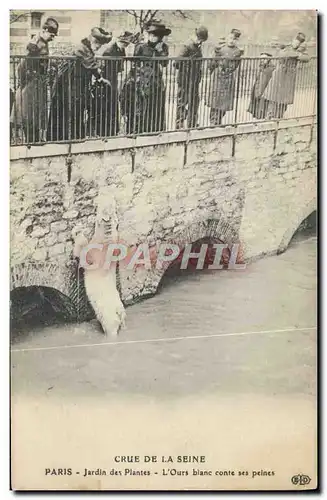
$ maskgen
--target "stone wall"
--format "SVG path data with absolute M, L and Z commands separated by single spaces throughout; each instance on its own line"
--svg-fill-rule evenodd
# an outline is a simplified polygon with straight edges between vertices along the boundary
M 11 175 L 11 249 L 13 277 L 12 287 L 25 286 L 27 281 L 39 284 L 43 280 L 67 294 L 74 279 L 72 253 L 72 231 L 77 225 L 92 235 L 99 207 L 109 209 L 115 199 L 118 222 L 119 238 L 131 245 L 146 242 L 151 245 L 161 241 L 178 241 L 181 246 L 206 236 L 210 236 L 229 243 L 240 241 L 244 249 L 246 260 L 283 250 L 302 220 L 316 209 L 316 126 L 305 119 L 280 123 L 278 131 L 274 123 L 240 126 L 236 129 L 230 128 L 163 134 L 157 137 L 119 138 L 103 141 L 95 141 L 72 145 L 46 145 L 29 149 L 22 147 L 12 148 Z M 139 269 L 133 272 L 119 269 L 123 300 L 129 303 L 139 297 L 154 293 L 164 271 Z M 51 277 L 46 278 L 51 266 Z

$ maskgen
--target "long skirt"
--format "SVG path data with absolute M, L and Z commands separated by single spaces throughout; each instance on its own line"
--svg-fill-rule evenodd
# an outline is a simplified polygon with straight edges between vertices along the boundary
M 47 127 L 47 85 L 46 78 L 37 76 L 28 82 L 24 88 L 20 87 L 16 90 L 14 103 L 11 112 L 10 121 L 14 128 L 19 127 L 23 127 L 25 132 L 27 142 L 38 142 L 40 139 L 40 131 L 45 131 Z
M 98 85 L 94 92 L 94 98 L 90 101 L 89 114 L 89 135 L 97 137 L 108 137 L 118 135 L 119 131 L 119 117 L 118 94 L 118 89 L 116 85 L 109 86 L 104 84 L 102 85 Z
M 142 132 L 163 132 L 166 128 L 166 119 L 165 115 L 166 99 L 166 91 L 163 84 L 153 88 L 145 98 L 144 103 L 144 107 L 143 128 Z

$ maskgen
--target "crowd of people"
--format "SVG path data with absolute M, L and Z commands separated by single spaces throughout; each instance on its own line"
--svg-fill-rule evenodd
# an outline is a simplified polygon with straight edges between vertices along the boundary
M 160 132 L 166 130 L 166 85 L 164 73 L 168 63 L 169 47 L 167 40 L 172 30 L 160 22 L 153 21 L 145 27 L 146 38 L 142 41 L 132 33 L 125 31 L 113 41 L 111 34 L 99 27 L 94 27 L 75 49 L 73 59 L 63 59 L 55 66 L 55 60 L 49 59 L 49 45 L 58 34 L 59 24 L 54 18 L 47 18 L 40 33 L 27 43 L 27 53 L 17 67 L 18 86 L 11 94 L 11 133 L 17 135 L 21 130 L 27 142 L 60 141 L 90 137 L 103 137 L 114 136 L 120 133 L 131 134 Z M 212 58 L 205 62 L 206 74 L 203 76 L 204 64 L 202 46 L 209 38 L 208 28 L 202 26 L 195 29 L 193 38 L 183 48 L 173 63 L 177 86 L 175 128 L 195 128 L 198 124 L 201 80 L 205 77 L 209 80 L 204 102 L 210 109 L 210 126 L 219 126 L 227 112 L 233 109 L 236 89 L 236 74 L 245 51 L 238 46 L 241 35 L 241 30 L 232 29 L 228 36 L 217 41 Z M 276 58 L 266 51 L 260 55 L 260 63 L 257 67 L 248 109 L 255 119 L 266 119 L 283 118 L 287 108 L 294 100 L 296 73 L 298 62 L 309 60 L 306 50 L 305 34 L 298 33 L 289 46 L 281 46 Z M 133 59 L 127 57 L 126 50 L 130 43 L 134 45 Z M 101 55 L 105 58 L 95 57 L 102 47 Z

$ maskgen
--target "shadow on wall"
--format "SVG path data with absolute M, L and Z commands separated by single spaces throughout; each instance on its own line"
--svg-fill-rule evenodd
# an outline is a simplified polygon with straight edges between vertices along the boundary
M 305 213 L 309 214 L 302 218 L 299 218 L 296 224 L 292 226 L 287 230 L 279 247 L 277 251 L 277 255 L 281 254 L 286 251 L 290 244 L 300 240 L 306 239 L 317 234 L 317 213 L 316 209 L 312 210 L 309 210 Z
M 303 229 L 308 226 L 309 222 L 311 226 L 316 227 L 317 213 L 317 200 L 318 199 L 314 198 L 302 209 L 293 213 L 288 221 L 288 227 L 283 237 L 277 250 L 277 255 L 283 253 L 288 247 L 291 241 L 298 232 L 302 233 Z
M 294 233 L 290 241 L 290 245 L 295 242 L 312 237 L 317 235 L 317 211 L 315 210 L 307 217 L 302 221 L 297 229 Z
M 75 306 L 69 298 L 54 288 L 38 286 L 30 286 L 26 287 L 20 287 L 13 290 L 10 295 L 10 327 L 11 341 L 13 342 L 27 331 L 38 326 L 48 326 L 57 323 L 64 323 L 76 320 L 76 313 Z

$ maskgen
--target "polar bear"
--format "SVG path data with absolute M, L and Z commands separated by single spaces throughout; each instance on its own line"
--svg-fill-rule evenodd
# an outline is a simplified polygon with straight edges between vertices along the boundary
M 120 298 L 116 285 L 116 266 L 112 264 L 108 270 L 103 267 L 107 245 L 103 245 L 103 250 L 90 249 L 86 255 L 86 261 L 88 265 L 84 265 L 80 259 L 80 264 L 84 269 L 84 279 L 86 292 L 87 296 L 102 327 L 105 335 L 117 336 L 121 328 L 125 326 L 125 322 L 126 314 L 124 306 Z M 73 235 L 75 244 L 73 252 L 75 257 L 80 258 L 82 250 L 89 244 L 95 243 L 99 243 L 98 239 L 89 241 L 84 234 Z M 93 270 L 90 265 L 94 266 Z

